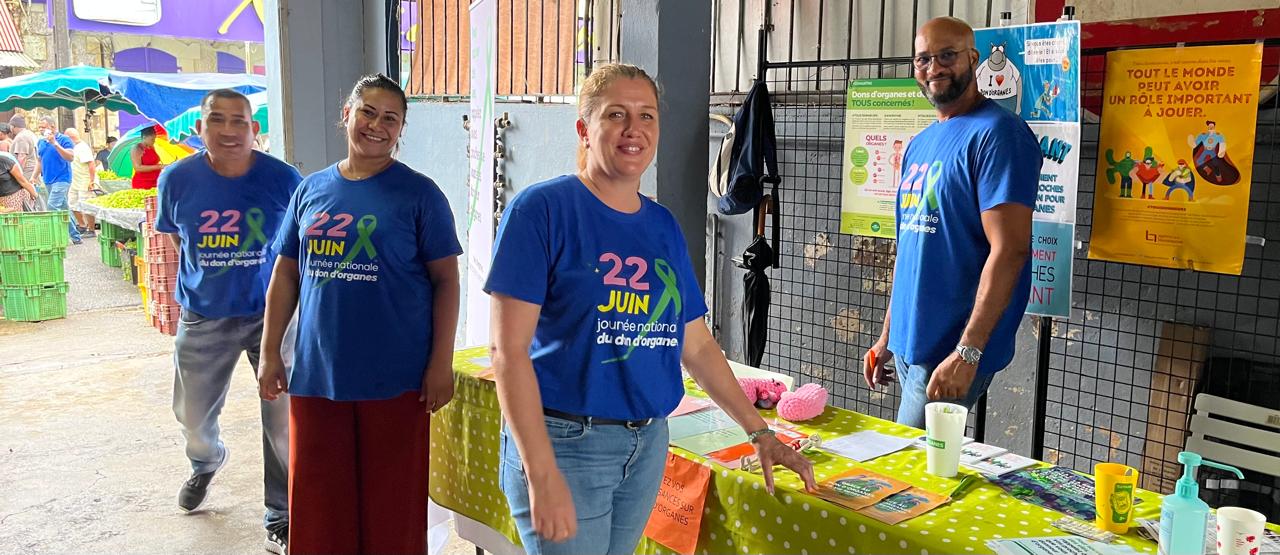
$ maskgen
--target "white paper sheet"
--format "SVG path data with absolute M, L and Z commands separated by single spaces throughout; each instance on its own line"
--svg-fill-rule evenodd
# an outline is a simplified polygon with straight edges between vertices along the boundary
M 873 431 L 864 431 L 821 443 L 821 449 L 836 454 L 861 462 L 877 458 L 904 449 L 912 444 L 914 438 L 905 438 L 888 435 Z

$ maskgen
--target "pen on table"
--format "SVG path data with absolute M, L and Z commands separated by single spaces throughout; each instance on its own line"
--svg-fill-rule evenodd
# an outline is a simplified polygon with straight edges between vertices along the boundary
M 976 479 L 973 475 L 966 475 L 954 489 L 950 492 L 949 496 L 953 501 L 958 500 L 960 496 L 962 496 L 965 491 Z

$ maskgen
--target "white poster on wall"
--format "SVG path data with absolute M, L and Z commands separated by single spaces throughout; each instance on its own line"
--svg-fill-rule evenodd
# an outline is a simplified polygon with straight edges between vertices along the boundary
M 464 341 L 466 345 L 485 345 L 489 339 L 489 296 L 482 290 L 488 275 L 494 238 L 494 104 L 496 73 L 496 54 L 497 0 L 474 0 L 470 6 L 470 100 L 468 158 L 468 203 L 466 211 L 466 300 Z

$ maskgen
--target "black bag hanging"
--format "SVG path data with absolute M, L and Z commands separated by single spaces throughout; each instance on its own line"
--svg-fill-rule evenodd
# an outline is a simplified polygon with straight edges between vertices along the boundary
M 766 196 L 772 196 L 772 209 L 774 216 L 772 237 L 774 254 L 769 261 L 769 266 L 778 267 L 778 242 L 780 238 L 780 201 L 778 190 L 780 179 L 776 155 L 776 139 L 768 89 L 764 81 L 756 81 L 733 120 L 733 125 L 723 140 L 720 151 L 708 177 L 709 188 L 717 197 L 717 209 L 721 214 L 734 215 L 753 211 L 759 220 L 759 207 Z M 765 184 L 770 185 L 770 192 L 766 195 Z

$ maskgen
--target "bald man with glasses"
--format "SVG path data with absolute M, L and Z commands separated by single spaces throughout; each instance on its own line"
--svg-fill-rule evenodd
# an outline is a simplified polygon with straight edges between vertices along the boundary
M 979 93 L 975 75 L 979 59 L 971 27 L 959 19 L 944 17 L 925 22 L 915 37 L 912 62 L 918 87 L 937 111 L 938 120 L 914 137 L 904 152 L 896 213 L 898 247 L 892 293 L 881 336 L 864 358 L 864 377 L 871 388 L 901 381 L 902 397 L 897 422 L 923 429 L 925 403 L 944 400 L 971 408 L 988 389 L 994 376 L 1012 360 L 1015 334 L 1029 298 L 1031 225 L 1041 163 L 1038 141 L 1025 121 Z M 896 373 L 884 364 L 897 356 Z

